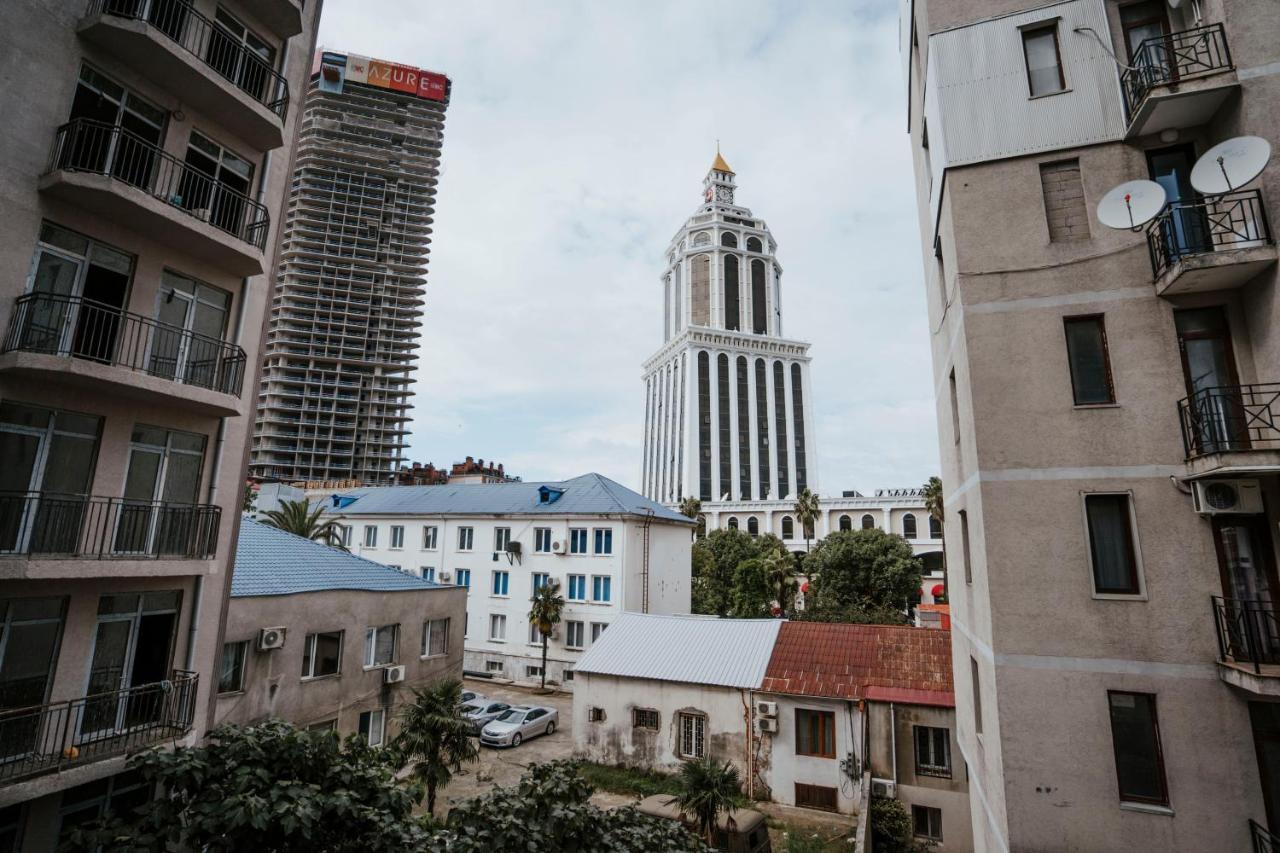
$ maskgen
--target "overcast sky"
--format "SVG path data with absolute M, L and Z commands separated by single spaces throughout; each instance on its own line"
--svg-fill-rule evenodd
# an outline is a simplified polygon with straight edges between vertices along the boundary
M 446 126 L 409 458 L 446 465 L 470 455 L 498 461 L 525 479 L 561 479 L 594 470 L 635 488 L 639 483 L 644 403 L 640 364 L 661 345 L 663 253 L 674 233 L 701 202 L 701 181 L 714 157 L 716 138 L 738 178 L 738 201 L 766 220 L 779 245 L 786 336 L 811 342 L 820 493 L 918 485 L 937 470 L 936 429 L 922 275 L 897 48 L 896 2 L 889 0 L 814 2 L 629 2 L 325 0 L 319 40 L 325 46 L 444 72 L 454 81 Z

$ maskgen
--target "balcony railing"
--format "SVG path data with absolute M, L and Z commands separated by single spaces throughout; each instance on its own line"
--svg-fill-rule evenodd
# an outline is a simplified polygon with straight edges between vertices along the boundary
M 1280 853 L 1280 838 L 1250 818 L 1250 829 L 1253 853 Z
M 1121 83 L 1129 116 L 1133 116 L 1152 89 L 1159 86 L 1175 84 L 1185 79 L 1232 68 L 1233 64 L 1223 25 L 1219 23 L 1148 39 L 1142 42 L 1134 53 L 1132 67 L 1122 73 Z
M 1274 605 L 1271 601 L 1228 599 L 1216 596 L 1212 598 L 1220 659 L 1253 665 L 1255 673 L 1260 673 L 1262 665 L 1280 665 L 1280 626 Z
M 76 495 L 40 493 L 0 492 L 0 558 L 15 556 L 49 559 L 210 559 L 215 557 L 221 510 L 218 506 Z
M 101 14 L 132 20 L 142 21 L 184 49 L 239 89 L 283 119 L 289 102 L 288 82 L 261 56 L 247 47 L 242 40 L 193 9 L 189 0 L 90 0 L 86 14 L 90 17 Z
M 199 676 L 194 672 L 175 670 L 169 680 L 95 694 L 67 701 L 23 708 L 0 710 L 0 785 L 130 752 L 164 740 L 179 737 L 190 730 L 194 718 Z
M 1146 234 L 1154 277 L 1159 280 L 1180 258 L 1226 250 L 1250 248 L 1272 243 L 1272 237 L 1261 195 L 1254 189 L 1193 201 L 1179 201 L 1171 204 L 1147 226 Z
M 1280 382 L 1237 386 L 1221 386 L 1206 388 L 1178 402 L 1185 453 L 1188 459 L 1212 453 L 1280 449 Z
M 47 171 L 60 170 L 104 175 L 132 186 L 260 249 L 264 249 L 269 228 L 269 217 L 266 207 L 204 172 L 176 158 L 121 127 L 85 119 L 76 119 L 58 128 Z
M 238 396 L 242 389 L 247 358 L 241 347 L 87 299 L 43 293 L 30 293 L 18 299 L 1 352 L 21 351 L 66 356 L 124 368 L 180 383 Z

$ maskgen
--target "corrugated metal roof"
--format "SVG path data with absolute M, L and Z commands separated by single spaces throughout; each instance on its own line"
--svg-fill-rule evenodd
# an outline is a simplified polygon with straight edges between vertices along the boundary
M 622 613 L 582 657 L 574 668 L 575 672 L 756 689 L 763 679 L 782 620 L 771 619 L 739 620 L 699 616 L 680 616 Z
M 416 486 L 391 486 L 351 490 L 342 494 L 356 500 L 334 513 L 349 515 L 644 515 L 651 510 L 656 520 L 693 525 L 692 520 L 613 481 L 596 473 L 589 473 L 566 481 Z M 538 490 L 544 486 L 563 492 L 553 503 L 540 503 Z
M 433 583 L 386 566 L 269 526 L 245 516 L 241 521 L 230 593 L 232 597 L 270 596 L 333 590 L 359 590 L 391 592 L 451 588 L 447 585 Z

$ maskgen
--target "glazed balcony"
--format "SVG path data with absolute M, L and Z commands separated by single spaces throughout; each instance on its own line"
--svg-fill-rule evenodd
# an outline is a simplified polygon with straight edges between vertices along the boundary
M 1222 680 L 1256 695 L 1280 696 L 1280 627 L 1275 606 L 1270 601 L 1229 599 L 1215 596 L 1212 600 L 1219 655 L 1218 659 L 1219 673 Z
M 1280 382 L 1248 385 L 1210 387 L 1182 400 L 1178 403 L 1185 455 L 1190 474 L 1194 477 L 1222 474 L 1245 475 L 1280 471 Z
M 48 704 L 0 710 L 0 786 L 130 753 L 151 745 L 181 737 L 192 728 L 198 691 L 198 673 L 176 669 L 168 680 Z M 11 703 L 10 693 L 21 694 L 20 690 L 0 690 L 0 708 Z
M 193 9 L 187 0 L 91 0 L 78 29 L 80 36 L 104 49 L 145 76 L 163 85 L 184 102 L 217 122 L 255 148 L 264 151 L 282 147 L 289 97 L 288 82 L 257 54 L 212 21 Z
M 1245 190 L 1193 201 L 1172 203 L 1146 227 L 1146 235 L 1157 296 L 1170 296 L 1192 292 L 1239 288 L 1277 260 L 1277 253 L 1261 193 L 1256 190 Z
M 1140 44 L 1133 57 L 1132 66 L 1121 74 L 1121 83 L 1129 122 L 1126 136 L 1130 138 L 1156 133 L 1168 129 L 1189 129 L 1208 122 L 1223 103 L 1239 86 L 1224 27 L 1218 23 L 1148 39 Z
M 86 299 L 43 293 L 30 293 L 17 299 L 0 353 L 0 371 L 74 385 L 90 390 L 166 404 L 217 416 L 237 416 L 248 357 L 239 346 Z
M 267 209 L 247 196 L 120 127 L 78 118 L 57 129 L 48 167 L 39 184 L 41 191 L 67 200 L 114 221 L 128 223 L 160 242 L 182 247 L 189 254 L 241 277 L 259 275 L 264 271 L 264 252 L 270 224 Z

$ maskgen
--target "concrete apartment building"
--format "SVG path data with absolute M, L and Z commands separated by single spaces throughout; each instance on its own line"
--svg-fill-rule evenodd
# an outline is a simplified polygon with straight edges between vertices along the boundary
M 220 634 L 240 506 L 256 367 L 279 219 L 277 206 L 289 179 L 298 100 L 313 46 L 321 3 L 295 0 L 136 0 L 11 1 L 0 5 L 0 76 L 8 82 L 0 102 L 0 197 L 5 215 L 0 223 L 0 324 L 6 331 L 0 351 L 0 781 L 0 850 L 51 851 L 62 830 L 147 793 L 121 772 L 128 752 L 159 743 L 192 743 L 206 730 L 211 716 Z
M 449 80 L 441 74 L 375 59 L 326 51 L 317 57 L 306 96 L 295 169 L 289 195 L 277 285 L 270 313 L 251 464 L 254 475 L 290 481 L 355 481 L 360 484 L 391 484 L 402 462 L 408 433 L 410 384 L 421 319 Z
M 1280 636 L 1276 619 L 1276 524 L 1280 517 L 1280 316 L 1274 236 L 1270 224 L 1280 203 L 1280 169 L 1273 160 L 1256 180 L 1237 174 L 1229 192 L 1203 196 L 1190 181 L 1192 165 L 1213 145 L 1245 134 L 1276 142 L 1280 87 L 1280 13 L 1265 0 L 1160 1 L 904 0 L 901 30 L 931 329 L 946 503 L 959 746 L 969 770 L 975 848 L 983 851 L 1102 850 L 1235 851 L 1275 849 L 1280 819 Z M 1109 189 L 1133 179 L 1152 179 L 1165 189 L 1170 205 L 1131 232 L 1103 227 L 1095 209 Z
M 541 638 L 528 621 L 531 596 L 547 580 L 558 581 L 566 603 L 561 621 L 548 641 L 547 681 L 572 687 L 575 662 L 623 612 L 686 613 L 690 610 L 691 520 L 596 473 L 563 481 L 380 487 L 333 494 L 327 515 L 344 527 L 344 541 L 352 553 L 434 581 L 466 588 L 465 670 L 502 680 L 531 683 L 541 681 Z
M 400 705 L 412 699 L 411 691 L 446 677 L 461 678 L 466 590 L 435 583 L 247 519 L 240 528 L 218 684 L 216 722 L 248 725 L 268 719 L 284 719 L 302 728 L 334 730 L 342 736 L 359 733 L 375 746 L 395 735 Z

